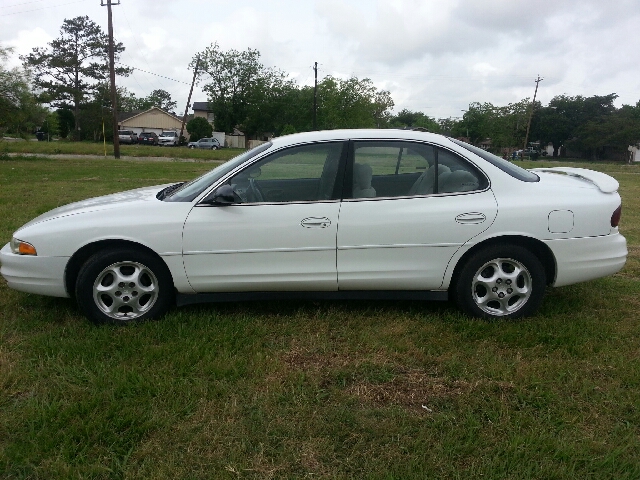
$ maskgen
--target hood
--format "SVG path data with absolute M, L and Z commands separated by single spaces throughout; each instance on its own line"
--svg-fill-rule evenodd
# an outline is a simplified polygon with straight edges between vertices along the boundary
M 566 175 L 572 177 L 578 178 L 595 186 L 603 193 L 613 193 L 617 191 L 619 187 L 618 181 L 606 174 L 588 169 L 568 167 L 555 167 L 551 168 L 541 168 L 531 169 L 530 171 L 537 173 L 535 174 L 546 173 L 561 175 Z
M 103 210 L 115 208 L 126 204 L 127 208 L 131 208 L 131 204 L 140 202 L 159 201 L 156 196 L 161 189 L 173 184 L 167 184 L 151 187 L 146 187 L 89 199 L 73 203 L 60 207 L 56 208 L 37 217 L 20 228 L 61 217 Z

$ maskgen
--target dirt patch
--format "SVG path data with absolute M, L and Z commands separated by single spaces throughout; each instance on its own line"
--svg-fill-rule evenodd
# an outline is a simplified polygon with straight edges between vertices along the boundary
M 448 380 L 420 372 L 414 372 L 396 376 L 393 380 L 380 384 L 361 382 L 348 386 L 346 393 L 357 398 L 363 403 L 379 406 L 395 405 L 416 408 L 430 409 L 429 404 L 435 399 L 449 398 L 469 393 L 479 384 L 458 380 Z

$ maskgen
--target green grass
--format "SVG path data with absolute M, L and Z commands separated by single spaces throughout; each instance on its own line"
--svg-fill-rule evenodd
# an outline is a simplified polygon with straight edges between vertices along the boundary
M 52 142 L 17 141 L 7 142 L 0 142 L 0 153 L 17 153 L 51 155 L 94 155 L 113 158 L 113 145 L 109 143 L 105 144 L 93 142 L 73 142 L 61 140 Z M 159 157 L 201 160 L 225 161 L 241 153 L 244 149 L 226 148 L 215 150 L 188 149 L 187 147 L 165 147 L 146 145 L 136 145 L 121 144 L 120 149 L 121 157 L 129 156 L 134 157 Z
M 0 279 L 0 478 L 244 478 L 377 478 L 640 479 L 640 326 L 638 322 L 640 302 L 640 167 L 610 164 L 588 164 L 619 179 L 624 205 L 621 229 L 629 241 L 630 258 L 624 270 L 613 277 L 549 291 L 538 316 L 520 322 L 486 322 L 463 317 L 452 304 L 409 302 L 270 302 L 192 306 L 172 310 L 164 320 L 125 328 L 95 327 L 82 317 L 72 301 L 13 292 Z M 212 164 L 55 158 L 7 158 L 0 160 L 0 239 L 5 243 L 17 227 L 45 210 L 79 199 L 140 186 L 189 179 L 211 168 Z M 559 163 L 538 160 L 524 166 L 553 166 Z

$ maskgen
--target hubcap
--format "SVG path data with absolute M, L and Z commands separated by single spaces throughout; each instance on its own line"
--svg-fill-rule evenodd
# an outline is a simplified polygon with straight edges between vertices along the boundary
M 499 258 L 490 261 L 480 267 L 474 276 L 472 286 L 472 296 L 478 307 L 484 312 L 493 316 L 502 316 L 510 314 L 520 309 L 525 305 L 532 293 L 532 279 L 530 273 L 523 264 L 513 259 L 505 258 Z
M 95 303 L 102 312 L 111 318 L 122 320 L 131 320 L 139 317 L 151 309 L 157 300 L 159 291 L 158 281 L 152 271 L 142 264 L 135 262 L 118 262 L 107 267 L 98 275 L 93 287 L 93 295 Z

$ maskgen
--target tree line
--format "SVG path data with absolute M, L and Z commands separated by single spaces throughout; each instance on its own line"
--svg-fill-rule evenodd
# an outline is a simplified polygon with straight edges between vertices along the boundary
M 532 127 L 528 138 L 543 145 L 552 144 L 557 154 L 565 153 L 591 159 L 598 159 L 623 154 L 628 146 L 640 141 L 640 103 L 615 107 L 616 94 L 589 97 L 560 95 L 555 97 L 546 105 L 526 99 L 504 106 L 473 102 L 461 118 L 434 119 L 421 112 L 405 109 L 393 114 L 394 103 L 389 91 L 377 89 L 370 79 L 323 77 L 316 86 L 299 85 L 284 71 L 263 65 L 258 51 L 253 49 L 223 51 L 216 42 L 193 57 L 190 66 L 198 71 L 198 79 L 207 95 L 217 130 L 229 133 L 238 130 L 253 138 L 321 129 L 356 128 L 417 128 L 456 137 L 463 137 L 476 144 L 490 139 L 491 149 L 498 153 L 507 149 L 522 148 L 530 115 Z M 5 65 L 11 50 L 0 46 L 0 133 L 26 134 L 38 127 L 43 131 L 77 140 L 100 140 L 104 133 L 110 138 L 112 108 L 108 85 L 108 37 L 95 22 L 85 16 L 64 20 L 58 38 L 22 57 L 23 67 L 10 69 Z M 142 99 L 120 86 L 117 90 L 118 112 L 130 112 L 158 107 L 171 113 L 177 107 L 169 92 L 158 88 Z M 131 68 L 118 64 L 116 73 L 120 76 L 131 75 Z M 115 42 L 116 62 L 125 49 L 123 43 Z

